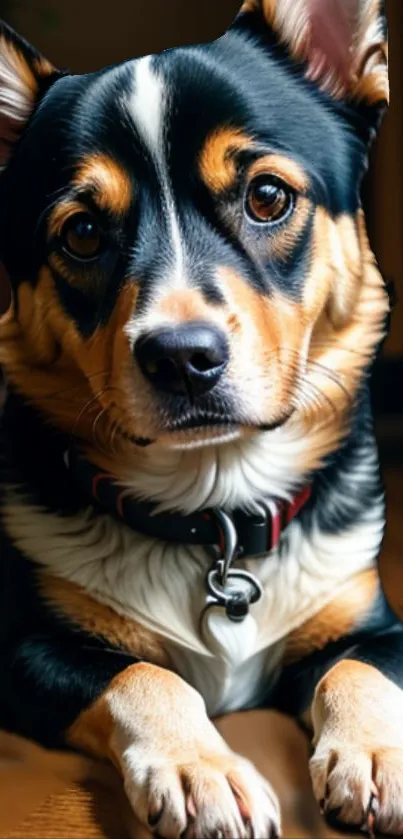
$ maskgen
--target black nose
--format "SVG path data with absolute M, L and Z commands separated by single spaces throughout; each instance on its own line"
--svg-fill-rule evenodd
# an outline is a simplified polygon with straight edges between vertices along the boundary
M 143 373 L 155 387 L 170 393 L 186 394 L 191 398 L 210 391 L 217 383 L 222 375 L 228 361 L 228 345 L 225 337 L 218 328 L 208 324 L 194 322 L 170 328 L 165 328 L 141 337 L 135 345 L 135 356 Z

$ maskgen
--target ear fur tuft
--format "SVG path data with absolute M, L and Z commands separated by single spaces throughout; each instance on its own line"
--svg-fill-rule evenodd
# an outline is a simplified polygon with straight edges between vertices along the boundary
M 51 63 L 19 36 L 4 22 L 0 22 L 0 170 L 6 166 L 10 158 L 14 146 L 21 135 L 32 113 L 41 94 L 53 79 L 59 75 Z
M 361 101 L 369 105 L 387 103 L 389 98 L 387 29 L 382 0 L 244 0 L 241 13 L 258 13 L 262 16 L 279 41 L 287 47 L 293 59 L 304 63 L 306 76 L 335 98 Z

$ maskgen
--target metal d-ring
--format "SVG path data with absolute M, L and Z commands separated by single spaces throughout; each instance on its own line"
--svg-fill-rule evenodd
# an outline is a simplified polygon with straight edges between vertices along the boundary
M 226 582 L 232 584 L 225 590 L 219 578 L 219 571 L 216 567 L 211 569 L 207 576 L 207 591 L 210 598 L 210 603 L 224 608 L 228 618 L 234 622 L 240 622 L 244 620 L 248 614 L 250 606 L 260 600 L 263 593 L 262 587 L 256 578 L 248 572 L 241 570 L 230 570 Z M 244 584 L 239 587 L 235 586 L 237 580 Z
M 226 591 L 218 577 L 218 568 L 212 568 L 207 575 L 207 583 L 209 591 L 216 601 L 221 603 L 225 607 L 234 595 L 234 591 Z M 231 581 L 239 579 L 249 584 L 251 588 L 251 594 L 249 598 L 249 604 L 254 604 L 259 600 L 263 592 L 260 582 L 248 571 L 238 570 L 231 570 L 228 576 Z

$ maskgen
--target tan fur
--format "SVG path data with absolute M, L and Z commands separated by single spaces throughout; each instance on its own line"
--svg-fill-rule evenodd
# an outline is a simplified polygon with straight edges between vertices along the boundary
M 250 359 L 253 358 L 256 381 L 266 382 L 270 377 L 270 389 L 267 394 L 271 404 L 264 405 L 265 416 L 276 407 L 276 417 L 271 416 L 270 422 L 288 415 L 292 408 L 292 395 L 298 371 L 295 361 L 304 333 L 304 322 L 298 304 L 277 292 L 268 297 L 264 297 L 251 286 L 249 282 L 231 270 L 222 268 L 221 273 L 221 284 L 228 302 L 228 308 L 232 315 L 232 327 L 231 342 L 234 355 L 234 361 L 231 367 L 231 373 L 240 388 L 244 379 L 248 379 L 250 375 Z
M 335 47 L 334 63 L 314 38 L 312 23 L 317 7 L 313 0 L 245 0 L 241 8 L 242 12 L 262 11 L 268 24 L 282 42 L 287 45 L 296 61 L 307 61 L 307 75 L 324 89 L 337 98 L 350 97 L 366 101 L 370 104 L 390 99 L 387 68 L 388 48 L 379 26 L 380 0 L 357 0 L 353 3 L 342 0 L 326 0 L 328 20 L 333 15 L 339 20 L 341 29 Z
M 193 289 L 185 288 L 167 293 L 156 306 L 156 312 L 163 317 L 166 316 L 169 322 L 180 324 L 189 321 L 199 321 L 211 319 L 212 312 L 211 307 L 197 288 Z
M 232 343 L 235 350 L 234 377 L 242 385 L 244 363 L 253 356 L 257 379 L 270 376 L 270 402 L 273 393 L 280 410 L 287 414 L 292 404 L 290 399 L 298 371 L 302 371 L 302 398 L 298 400 L 298 422 L 309 436 L 300 463 L 301 470 L 308 472 L 321 462 L 322 458 L 336 447 L 346 432 L 346 416 L 355 396 L 365 368 L 374 354 L 383 334 L 389 303 L 384 284 L 369 246 L 363 213 L 359 212 L 355 221 L 342 217 L 336 226 L 325 211 L 319 208 L 316 212 L 310 275 L 305 284 L 302 305 L 283 298 L 277 294 L 264 298 L 252 289 L 248 283 L 227 270 L 222 271 L 229 309 L 238 328 L 232 334 Z M 306 362 L 303 353 L 304 336 L 311 333 Z M 268 405 L 262 409 L 268 417 Z
M 259 0 L 244 0 L 244 1 L 241 8 L 241 12 L 244 13 L 248 13 L 256 11 L 259 7 Z
M 38 81 L 35 75 L 33 67 L 29 66 L 23 54 L 19 52 L 16 46 L 2 37 L 0 40 L 0 52 L 7 53 L 8 61 L 13 70 L 25 89 L 27 98 L 33 106 L 38 88 Z M 45 72 L 51 67 L 48 63 L 44 66 Z M 38 70 L 40 70 L 40 65 L 38 65 Z
M 313 451 L 329 450 L 336 446 L 346 431 L 345 419 L 348 408 L 353 402 L 365 368 L 373 357 L 384 332 L 389 303 L 384 284 L 369 246 L 363 213 L 359 211 L 356 221 L 356 244 L 351 248 L 350 259 L 343 263 L 346 273 L 343 279 L 345 299 L 351 294 L 352 308 L 346 312 L 344 325 L 339 329 L 334 323 L 334 282 L 339 274 L 334 268 L 333 248 L 339 248 L 339 257 L 346 253 L 349 244 L 344 246 L 339 232 L 345 230 L 342 223 L 335 239 L 326 240 L 325 228 L 328 223 L 323 215 L 321 223 L 323 234 L 317 247 L 314 261 L 311 292 L 313 296 L 308 306 L 313 311 L 316 297 L 317 315 L 312 324 L 312 334 L 308 358 L 308 373 L 305 377 L 306 388 L 319 388 L 323 398 L 320 406 L 322 423 L 317 426 L 305 453 L 307 469 L 312 468 Z M 317 406 L 309 399 L 300 415 L 308 433 L 313 421 L 317 422 Z M 320 310 L 319 301 L 327 291 L 329 302 Z M 307 296 L 309 288 L 309 280 L 305 290 Z M 358 249 L 359 260 L 355 260 Z
M 312 708 L 315 752 L 310 764 L 315 795 L 326 812 L 337 811 L 340 820 L 349 824 L 374 829 L 379 833 L 401 834 L 403 827 L 403 733 L 402 729 L 403 705 L 403 692 L 376 669 L 369 665 L 351 660 L 344 660 L 335 665 L 318 684 Z
M 192 822 L 196 836 L 212 835 L 222 828 L 225 835 L 246 836 L 243 820 L 251 821 L 256 836 L 270 835 L 273 824 L 278 826 L 278 803 L 269 786 L 249 763 L 231 752 L 207 716 L 200 695 L 174 674 L 164 669 L 142 663 L 131 666 L 114 678 L 104 693 L 90 708 L 83 712 L 68 732 L 67 739 L 72 745 L 100 757 L 109 757 L 122 772 L 126 791 L 135 813 L 144 825 L 153 819 L 155 828 L 163 835 L 180 836 Z
M 104 692 L 91 707 L 83 711 L 68 733 L 68 741 L 74 745 L 99 756 L 108 756 L 113 753 L 112 734 L 116 724 L 132 726 L 141 730 L 140 717 L 144 722 L 143 737 L 147 734 L 146 725 L 153 724 L 161 742 L 171 753 L 176 750 L 175 732 L 179 735 L 178 725 L 173 723 L 171 728 L 171 714 L 176 705 L 181 705 L 185 709 L 188 692 L 197 695 L 184 682 L 168 670 L 144 663 L 129 666 L 115 677 Z M 187 736 L 190 740 L 194 733 L 189 731 Z M 115 760 L 120 757 L 116 753 Z M 201 709 L 201 699 L 199 703 Z
M 128 174 L 118 162 L 104 153 L 99 152 L 89 156 L 81 162 L 74 179 L 73 183 L 78 189 L 91 190 L 95 201 L 101 209 L 109 211 L 119 217 L 128 211 L 132 198 L 132 185 Z
M 337 241 L 332 242 L 332 249 L 338 248 L 345 260 L 345 270 L 349 272 L 348 283 L 355 282 L 355 304 L 348 314 L 348 320 L 339 328 L 334 324 L 329 325 L 329 314 L 333 315 L 331 309 L 326 311 L 323 318 L 319 320 L 313 334 L 312 349 L 314 356 L 323 348 L 322 340 L 326 337 L 335 353 L 333 357 L 335 361 L 337 352 L 343 353 L 343 348 L 358 350 L 362 355 L 347 352 L 343 365 L 344 370 L 355 380 L 362 376 L 363 357 L 371 358 L 383 335 L 385 317 L 389 308 L 388 297 L 374 256 L 370 248 L 366 231 L 363 210 L 357 213 L 355 241 L 350 238 L 344 243 L 345 228 L 344 221 L 340 219 L 340 225 L 337 231 Z M 348 230 L 351 234 L 352 227 L 350 222 Z M 333 255 L 331 267 L 335 264 Z
M 346 214 L 340 217 L 332 223 L 332 229 L 329 233 L 331 252 L 331 260 L 333 267 L 333 286 L 328 309 L 331 320 L 336 329 L 341 328 L 347 324 L 353 310 L 360 292 L 361 270 L 361 257 L 359 236 L 357 232 L 362 226 L 362 218 L 360 214 L 356 220 Z
M 224 126 L 211 133 L 205 141 L 199 160 L 200 173 L 205 183 L 212 192 L 218 193 L 233 186 L 237 179 L 237 172 L 235 163 L 236 153 L 246 149 L 254 148 L 254 139 L 236 129 L 232 129 Z M 307 190 L 309 183 L 307 175 L 299 164 L 283 155 L 271 154 L 259 158 L 248 170 L 248 181 L 262 174 L 274 175 L 282 179 L 301 194 Z
M 53 64 L 47 59 L 43 56 L 40 56 L 34 60 L 33 65 L 34 71 L 37 77 L 45 78 L 46 76 L 50 75 L 55 72 L 55 68 Z
M 132 197 L 132 189 L 129 176 L 116 161 L 104 154 L 97 153 L 88 157 L 85 161 L 80 164 L 72 184 L 75 188 L 85 191 L 91 191 L 93 199 L 100 209 L 108 211 L 117 217 L 122 216 L 129 208 Z M 87 212 L 86 206 L 78 200 L 70 198 L 59 203 L 52 209 L 48 221 L 48 235 L 52 237 L 60 235 L 64 226 L 69 219 L 77 213 Z M 67 270 L 62 260 L 58 257 L 57 269 L 62 272 Z
M 315 211 L 315 216 L 313 222 L 309 271 L 303 286 L 303 307 L 313 325 L 329 304 L 329 300 L 334 279 L 335 268 L 331 240 L 333 229 L 333 225 L 330 215 L 324 207 L 318 206 Z
M 304 306 L 314 320 L 323 312 L 324 306 L 334 329 L 338 330 L 347 325 L 350 320 L 360 293 L 362 267 L 359 231 L 361 224 L 361 214 L 355 219 L 346 214 L 334 221 L 324 208 L 318 207 L 315 213 L 311 251 L 311 269 L 304 285 L 303 294 Z
M 281 264 L 282 261 L 286 261 L 296 246 L 307 225 L 312 208 L 312 202 L 307 198 L 301 195 L 296 198 L 296 207 L 291 217 L 285 225 L 280 225 L 278 229 L 271 235 L 268 241 L 268 254 L 270 258 L 276 260 Z
M 379 100 L 389 101 L 388 56 L 388 43 L 383 39 L 378 25 L 378 21 L 381 9 L 381 0 L 361 0 L 361 12 L 358 31 L 355 40 L 357 50 L 355 54 L 354 68 L 354 78 L 355 84 L 352 91 L 353 96 L 374 105 Z
M 123 328 L 133 311 L 138 291 L 136 283 L 130 283 L 122 289 L 107 325 L 98 328 L 88 340 L 84 340 L 64 311 L 58 298 L 50 271 L 46 266 L 40 272 L 38 284 L 35 288 L 29 282 L 20 284 L 18 291 L 18 308 L 13 304 L 0 322 L 0 356 L 9 377 L 15 386 L 56 422 L 58 427 L 91 441 L 95 417 L 99 417 L 96 430 L 102 439 L 109 438 L 111 423 L 115 418 L 112 411 L 108 416 L 99 412 L 104 408 L 122 400 L 122 394 L 113 389 L 122 369 L 131 364 L 131 353 Z
M 199 167 L 202 178 L 212 192 L 217 193 L 229 188 L 235 183 L 237 176 L 234 154 L 253 145 L 253 140 L 239 130 L 223 126 L 225 127 L 216 130 L 208 137 L 200 154 Z
M 38 585 L 42 595 L 53 609 L 61 616 L 71 621 L 85 631 L 98 638 L 103 639 L 118 649 L 122 649 L 142 660 L 166 667 L 170 667 L 170 659 L 164 648 L 163 639 L 145 628 L 142 624 L 118 614 L 110 607 L 95 600 L 80 587 L 70 581 L 55 577 L 42 572 L 38 577 Z
M 316 650 L 324 649 L 328 644 L 336 641 L 352 632 L 361 622 L 369 612 L 379 590 L 379 579 L 377 569 L 373 568 L 354 577 L 351 581 L 348 588 L 343 588 L 343 592 L 311 619 L 295 630 L 288 636 L 284 656 L 284 664 L 288 665 L 303 658 Z

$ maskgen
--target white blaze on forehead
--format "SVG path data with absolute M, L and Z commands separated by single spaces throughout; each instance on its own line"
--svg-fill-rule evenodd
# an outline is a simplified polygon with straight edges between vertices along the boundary
M 141 140 L 146 147 L 155 165 L 161 188 L 164 209 L 168 218 L 170 231 L 172 260 L 168 270 L 166 279 L 170 286 L 180 287 L 185 284 L 185 275 L 184 244 L 175 205 L 172 184 L 170 180 L 167 158 L 167 133 L 166 128 L 169 115 L 169 92 L 164 76 L 153 67 L 152 55 L 134 62 L 134 90 L 128 102 L 129 110 Z
M 161 164 L 164 158 L 164 119 L 167 105 L 163 79 L 153 71 L 151 55 L 141 59 L 135 63 L 135 87 L 129 103 L 130 111 L 140 137 L 154 158 Z

